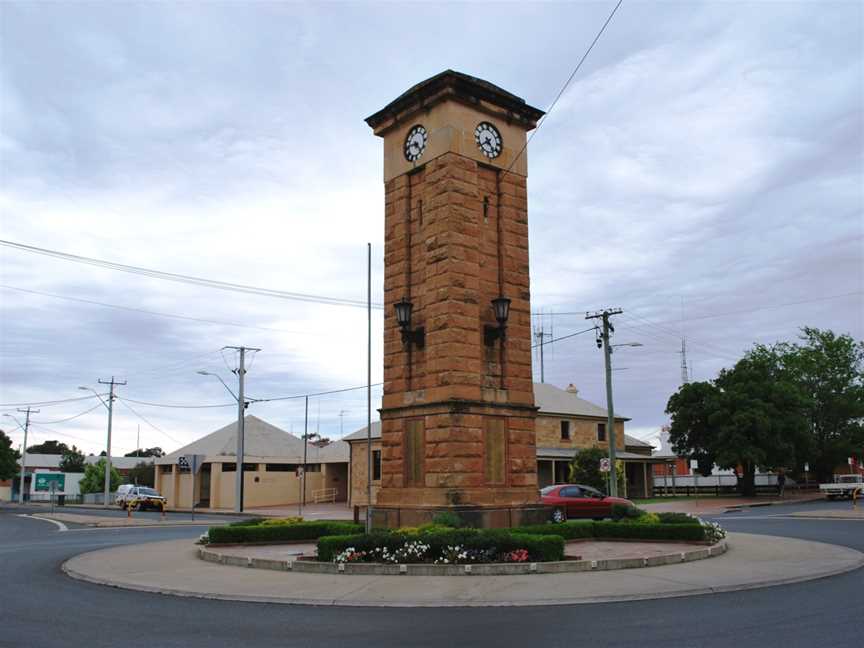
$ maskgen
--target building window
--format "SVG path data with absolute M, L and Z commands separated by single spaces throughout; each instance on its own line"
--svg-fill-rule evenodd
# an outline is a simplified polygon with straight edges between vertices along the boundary
M 606 442 L 606 423 L 597 423 L 597 440 L 600 442 Z
M 222 472 L 236 472 L 236 463 L 222 463 Z
M 172 472 L 172 465 L 168 464 L 166 465 L 160 465 L 159 470 L 160 468 L 160 473 L 164 474 L 168 474 Z
M 484 469 L 485 479 L 488 484 L 504 484 L 506 479 L 507 431 L 505 418 L 499 417 L 485 417 L 484 422 Z
M 381 464 L 382 450 L 372 450 L 372 462 L 373 481 L 379 481 L 381 478 Z
M 425 429 L 423 419 L 412 419 L 407 421 L 404 433 L 403 456 L 404 456 L 405 486 L 424 486 Z
M 561 420 L 560 424 L 561 436 L 561 440 L 570 440 L 570 421 Z
M 298 465 L 296 464 L 273 464 L 269 463 L 265 465 L 266 472 L 296 472 Z
M 305 468 L 305 472 L 310 473 L 316 473 L 321 472 L 321 464 L 306 464 Z
M 254 472 L 258 470 L 258 464 L 256 463 L 245 463 L 244 461 L 243 466 L 243 472 Z

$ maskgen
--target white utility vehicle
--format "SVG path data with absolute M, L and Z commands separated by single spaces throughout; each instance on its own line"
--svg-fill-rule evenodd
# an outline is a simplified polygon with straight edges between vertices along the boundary
M 855 491 L 859 491 L 858 496 L 864 496 L 864 475 L 854 474 L 845 474 L 843 475 L 834 475 L 834 483 L 828 483 L 820 484 L 819 488 L 822 493 L 826 495 L 828 499 L 847 498 L 852 498 Z

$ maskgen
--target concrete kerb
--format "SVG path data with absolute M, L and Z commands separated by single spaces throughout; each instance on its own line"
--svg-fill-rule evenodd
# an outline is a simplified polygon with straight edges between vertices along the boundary
M 646 568 L 702 560 L 724 554 L 728 548 L 727 541 L 723 540 L 713 545 L 685 551 L 678 551 L 658 556 L 599 560 L 576 560 L 524 563 L 505 563 L 458 565 L 409 564 L 353 563 L 340 564 L 307 560 L 283 560 L 232 555 L 221 553 L 216 549 L 202 546 L 198 549 L 198 557 L 203 560 L 224 565 L 281 571 L 290 571 L 315 574 L 369 575 L 388 576 L 488 576 L 542 574 Z

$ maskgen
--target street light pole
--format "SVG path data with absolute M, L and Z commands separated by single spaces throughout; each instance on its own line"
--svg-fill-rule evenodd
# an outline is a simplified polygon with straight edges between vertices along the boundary
M 103 508 L 109 508 L 110 481 L 112 465 L 111 452 L 112 427 L 113 413 L 114 389 L 115 385 L 127 385 L 126 381 L 120 382 L 115 381 L 113 375 L 110 381 L 102 381 L 100 378 L 97 383 L 109 385 L 108 414 L 107 442 L 106 453 L 106 459 L 104 481 L 104 497 Z

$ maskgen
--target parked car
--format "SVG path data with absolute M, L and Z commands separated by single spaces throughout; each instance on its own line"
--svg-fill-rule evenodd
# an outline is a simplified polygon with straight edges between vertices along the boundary
M 540 491 L 542 503 L 555 507 L 552 516 L 553 521 L 560 522 L 570 518 L 589 518 L 597 520 L 612 516 L 612 506 L 618 504 L 633 506 L 632 501 L 622 498 L 607 496 L 598 490 L 590 486 L 574 484 L 564 484 L 545 487 Z
M 148 487 L 132 485 L 127 484 L 119 487 L 116 495 L 115 502 L 120 508 L 126 508 L 130 502 L 134 502 L 134 507 L 141 510 L 148 508 L 161 509 L 166 500 L 155 489 Z

